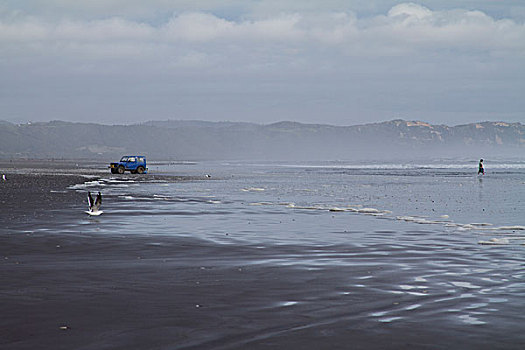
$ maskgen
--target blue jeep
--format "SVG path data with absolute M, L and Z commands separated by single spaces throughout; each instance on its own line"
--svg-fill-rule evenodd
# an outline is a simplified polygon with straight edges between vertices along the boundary
M 146 160 L 145 156 L 123 156 L 119 162 L 111 162 L 109 168 L 111 169 L 111 173 L 116 174 L 122 174 L 126 171 L 129 171 L 134 174 L 136 173 L 141 174 L 147 174 Z

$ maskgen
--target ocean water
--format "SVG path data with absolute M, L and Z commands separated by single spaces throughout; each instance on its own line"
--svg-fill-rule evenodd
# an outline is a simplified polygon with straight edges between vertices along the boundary
M 101 217 L 90 217 L 83 214 L 83 204 L 78 205 L 78 220 L 60 226 L 64 234 L 76 232 L 127 237 L 148 236 L 154 246 L 157 238 L 169 236 L 186 247 L 180 250 L 178 262 L 203 269 L 238 268 L 258 276 L 260 287 L 255 294 L 249 284 L 240 284 L 235 297 L 228 301 L 238 319 L 270 313 L 276 316 L 272 329 L 254 321 L 253 330 L 229 345 L 248 346 L 252 342 L 284 341 L 287 337 L 341 333 L 351 328 L 373 329 L 378 326 L 393 330 L 413 327 L 442 329 L 444 335 L 456 334 L 458 339 L 482 339 L 487 347 L 519 348 L 525 341 L 525 161 L 486 161 L 486 176 L 477 176 L 477 161 L 441 160 L 426 163 L 332 162 L 301 163 L 241 162 L 151 163 L 150 174 L 201 176 L 209 174 L 209 179 L 179 182 L 163 181 L 161 176 L 150 182 L 139 182 L 133 175 L 117 176 L 103 173 L 100 179 L 72 187 L 72 191 L 102 191 L 104 198 Z M 225 321 L 224 327 L 202 339 L 217 340 L 227 336 L 231 328 L 240 327 L 242 321 Z M 212 298 L 201 303 L 214 311 Z M 216 293 L 221 293 L 221 284 L 214 286 Z
M 145 234 L 186 235 L 223 244 L 336 244 L 358 244 L 366 242 L 370 233 L 389 230 L 391 234 L 378 235 L 387 240 L 396 238 L 394 232 L 404 232 L 408 230 L 440 232 L 441 235 L 428 234 L 423 238 L 438 243 L 451 234 L 466 233 L 462 237 L 475 243 L 488 238 L 506 238 L 515 246 L 525 242 L 525 210 L 525 162 L 495 162 L 483 177 L 476 175 L 477 163 L 449 162 L 429 164 L 349 164 L 341 162 L 313 163 L 247 163 L 243 162 L 163 163 L 150 165 L 150 172 L 164 175 L 211 176 L 205 180 L 177 182 L 164 181 L 158 178 L 151 182 L 138 181 L 132 176 L 115 176 L 103 174 L 99 179 L 69 188 L 81 192 L 102 191 L 104 195 L 104 220 L 96 224 L 114 225 L 114 232 Z M 88 229 L 92 218 L 85 217 L 79 222 Z

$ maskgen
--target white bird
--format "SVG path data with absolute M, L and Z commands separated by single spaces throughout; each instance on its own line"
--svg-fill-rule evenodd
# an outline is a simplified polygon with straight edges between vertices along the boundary
M 7 180 L 5 174 L 2 174 L 2 178 L 4 182 L 5 181 Z
M 94 202 L 90 192 L 88 192 L 88 198 L 87 196 L 89 208 L 89 210 L 85 212 L 90 215 L 96 216 L 100 215 L 104 212 L 100 210 L 99 210 L 102 203 L 102 197 L 100 192 L 99 191 L 95 201 Z

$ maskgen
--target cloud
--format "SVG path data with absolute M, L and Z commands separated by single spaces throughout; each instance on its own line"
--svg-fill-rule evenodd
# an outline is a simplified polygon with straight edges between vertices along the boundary
M 425 19 L 430 17 L 433 15 L 432 11 L 425 7 L 417 4 L 411 3 L 406 3 L 394 6 L 388 13 L 388 17 L 394 18 L 402 16 L 405 21 L 417 20 L 417 21 Z
M 261 11 L 258 15 L 240 16 L 236 18 L 214 14 L 213 11 L 196 11 L 186 2 L 183 2 L 188 11 L 176 12 L 159 22 L 117 15 L 101 18 L 39 16 L 38 14 L 0 10 L 0 74 L 3 76 L 4 86 L 20 86 L 21 82 L 32 82 L 36 88 L 46 78 L 63 84 L 89 85 L 92 80 L 113 88 L 105 91 L 108 95 L 133 85 L 136 94 L 161 93 L 170 87 L 184 87 L 188 90 L 177 90 L 178 95 L 191 94 L 187 100 L 197 111 L 200 104 L 195 96 L 205 94 L 230 94 L 231 101 L 239 101 L 233 97 L 242 94 L 249 101 L 256 102 L 264 114 L 264 104 L 260 100 L 261 96 L 272 96 L 274 105 L 293 111 L 293 105 L 325 101 L 323 107 L 340 105 L 335 113 L 342 114 L 347 107 L 379 115 L 383 109 L 389 112 L 417 106 L 417 109 L 440 108 L 437 98 L 447 100 L 444 91 L 460 90 L 453 98 L 459 109 L 467 110 L 465 93 L 485 101 L 505 101 L 505 96 L 515 96 L 515 91 L 522 89 L 525 59 L 525 25 L 512 19 L 497 19 L 479 10 L 434 10 L 416 3 L 396 4 L 382 13 L 365 17 L 344 8 L 344 2 L 337 2 L 336 11 L 296 11 L 273 13 Z M 149 80 L 154 87 L 141 89 L 142 83 Z M 475 109 L 485 109 L 487 103 L 482 100 Z M 514 112 L 522 107 L 515 103 L 512 108 Z M 489 91 L 490 86 L 497 86 L 498 92 Z M 168 9 L 168 2 L 159 2 Z M 92 3 L 102 8 L 102 2 Z M 427 89 L 431 95 L 422 95 Z M 232 6 L 238 6 L 238 2 L 231 2 Z M 50 94 L 54 91 L 45 85 Z
M 235 28 L 235 23 L 225 20 L 209 14 L 201 13 L 188 13 L 173 18 L 164 26 L 160 28 L 160 32 L 165 31 L 168 39 L 201 42 L 212 41 L 225 36 Z
M 157 24 L 162 22 L 174 14 L 179 14 L 189 12 L 197 12 L 210 13 L 222 18 L 238 20 L 247 19 L 258 19 L 272 17 L 284 13 L 309 13 L 313 14 L 331 12 L 354 12 L 360 17 L 371 17 L 386 13 L 392 8 L 399 4 L 399 0 L 337 0 L 307 1 L 285 0 L 171 0 L 103 0 L 78 1 L 64 0 L 3 0 L 0 4 L 0 12 L 23 16 L 35 16 L 43 19 L 58 20 L 66 18 L 80 20 L 91 20 L 104 18 L 117 17 Z M 522 0 L 508 0 L 502 1 L 482 0 L 418 0 L 419 4 L 436 11 L 442 11 L 461 7 L 467 9 L 476 9 L 485 13 L 494 18 L 511 18 L 518 22 L 525 20 L 525 6 Z
M 344 53 L 368 55 L 391 52 L 410 53 L 428 49 L 452 49 L 465 52 L 476 51 L 498 52 L 506 50 L 522 56 L 525 50 L 525 25 L 508 20 L 496 20 L 479 11 L 456 10 L 450 11 L 434 11 L 417 4 L 407 3 L 394 6 L 386 15 L 358 19 L 354 13 L 286 14 L 264 19 L 237 21 L 224 19 L 208 13 L 191 12 L 175 15 L 166 22 L 155 26 L 150 24 L 118 18 L 87 21 L 62 20 L 53 22 L 41 20 L 32 16 L 0 21 L 0 43 L 3 47 L 15 45 L 22 49 L 24 45 L 30 46 L 36 43 L 45 46 L 61 47 L 62 54 L 67 54 L 68 48 L 89 43 L 91 49 L 96 50 L 91 44 L 98 42 L 102 49 L 105 44 L 128 44 L 163 47 L 179 42 L 189 45 L 209 44 L 212 49 L 218 49 L 214 45 L 244 45 L 249 42 L 261 49 L 272 50 L 273 44 L 286 43 L 293 47 L 304 49 L 326 47 Z
M 510 20 L 495 20 L 484 13 L 479 11 L 456 10 L 450 11 L 432 11 L 422 6 L 410 3 L 398 5 L 392 8 L 385 17 L 378 17 L 376 23 L 369 28 L 377 38 L 391 39 L 393 43 L 416 49 L 428 48 L 441 49 L 452 49 L 465 52 L 482 51 L 494 53 L 504 50 L 509 50 L 518 55 L 523 55 L 525 51 L 525 42 L 521 39 L 525 38 L 525 26 Z

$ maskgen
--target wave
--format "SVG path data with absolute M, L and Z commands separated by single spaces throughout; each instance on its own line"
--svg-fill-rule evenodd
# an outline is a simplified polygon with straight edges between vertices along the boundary
M 281 205 L 293 210 L 306 210 L 327 211 L 335 213 L 350 213 L 381 217 L 387 219 L 402 221 L 423 225 L 442 225 L 443 227 L 452 229 L 457 232 L 465 232 L 470 231 L 485 234 L 488 232 L 497 232 L 500 234 L 508 234 L 517 231 L 525 230 L 525 226 L 518 225 L 510 226 L 495 226 L 491 223 L 481 222 L 464 224 L 462 223 L 453 222 L 447 214 L 440 215 L 436 217 L 427 217 L 412 215 L 406 215 L 394 216 L 392 211 L 375 208 L 367 207 L 357 204 L 345 206 L 335 206 L 323 204 L 299 205 L 295 203 L 254 202 L 247 204 L 251 206 L 264 206 Z M 494 240 L 484 244 L 494 244 L 503 242 L 504 241 Z
M 477 162 L 463 163 L 395 163 L 373 164 L 358 163 L 358 164 L 289 164 L 280 164 L 278 165 L 272 164 L 272 166 L 276 166 L 290 168 L 301 168 L 324 169 L 332 169 L 373 170 L 408 170 L 427 169 L 473 169 L 477 170 L 478 164 Z M 525 169 L 525 162 L 517 162 L 495 163 L 486 162 L 485 166 L 489 169 Z M 262 166 L 262 163 L 257 165 Z
M 525 226 L 517 225 L 515 226 L 502 226 L 495 228 L 498 230 L 506 230 L 510 231 L 519 230 L 525 230 Z
M 487 241 L 479 241 L 478 244 L 485 245 L 506 245 L 510 243 L 510 241 L 506 238 L 493 238 Z

